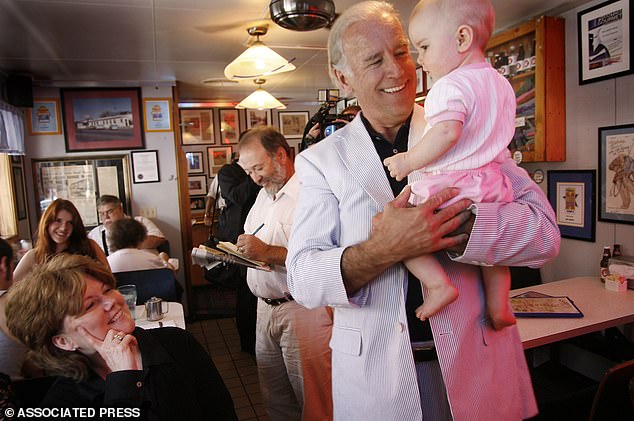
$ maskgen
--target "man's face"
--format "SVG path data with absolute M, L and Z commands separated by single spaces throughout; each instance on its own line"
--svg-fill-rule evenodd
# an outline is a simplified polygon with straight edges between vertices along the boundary
M 409 44 L 399 23 L 378 18 L 371 22 L 358 22 L 350 26 L 343 36 L 343 51 L 349 67 L 348 74 L 337 72 L 339 82 L 356 96 L 363 110 L 364 116 L 374 125 L 390 127 L 402 124 L 412 112 L 416 88 L 415 64 L 409 52 Z
M 279 157 L 283 152 L 281 147 L 273 157 L 269 155 L 260 142 L 256 141 L 241 149 L 239 164 L 252 179 L 257 184 L 265 189 L 269 195 L 275 195 L 283 187 L 287 180 L 286 174 L 286 170 Z
M 121 204 L 118 205 L 110 203 L 108 203 L 98 207 L 98 214 L 101 221 L 105 228 L 109 229 L 113 222 L 122 218 L 125 217 Z

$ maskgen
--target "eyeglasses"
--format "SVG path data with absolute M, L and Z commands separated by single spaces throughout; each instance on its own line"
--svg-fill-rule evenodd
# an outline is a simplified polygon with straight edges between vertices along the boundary
M 110 218 L 111 214 L 118 208 L 115 207 L 102 212 L 98 212 L 99 218 L 103 220 L 109 218 Z

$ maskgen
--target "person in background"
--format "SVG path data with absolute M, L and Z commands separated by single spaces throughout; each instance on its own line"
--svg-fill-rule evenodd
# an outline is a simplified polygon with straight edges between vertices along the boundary
M 257 304 L 256 359 L 264 406 L 271 421 L 313 420 L 320 421 L 332 419 L 332 406 L 330 372 L 330 351 L 328 345 L 331 331 L 332 319 L 324 307 L 310 310 L 296 303 L 289 293 L 286 280 L 287 272 L 285 265 L 286 248 L 292 227 L 294 211 L 299 187 L 290 153 L 290 148 L 284 136 L 274 128 L 265 126 L 249 130 L 241 138 L 238 146 L 240 151 L 240 164 L 255 183 L 263 187 L 248 215 L 244 227 L 245 233 L 239 236 L 236 244 L 239 251 L 249 258 L 265 262 L 272 268 L 270 272 L 248 268 L 247 281 L 253 294 L 260 298 Z
M 223 211 L 226 206 L 226 204 L 220 192 L 218 182 L 218 178 L 216 175 L 213 180 L 209 188 L 206 200 L 205 208 L 204 221 L 204 225 L 211 227 L 212 232 L 215 227 L 211 226 L 214 222 L 212 218 L 214 219 Z M 216 231 L 211 233 L 215 235 Z
M 107 258 L 97 243 L 87 237 L 83 222 L 78 211 L 71 201 L 63 199 L 55 199 L 47 208 L 41 217 L 38 229 L 35 247 L 27 252 L 20 260 L 13 273 L 14 282 L 18 283 L 32 270 L 35 265 L 43 263 L 54 255 L 61 253 L 86 255 L 107 265 Z
M 88 237 L 97 243 L 108 256 L 111 251 L 107 238 L 107 234 L 112 223 L 117 220 L 124 218 L 128 218 L 123 209 L 122 202 L 118 197 L 110 195 L 103 195 L 97 199 L 97 207 L 99 218 L 102 224 L 94 228 L 88 233 Z M 139 248 L 146 249 L 158 254 L 157 248 L 166 242 L 165 236 L 155 224 L 148 218 L 141 216 L 133 217 L 145 226 L 147 231 L 147 236 Z
M 114 277 L 107 267 L 85 256 L 61 254 L 40 265 L 26 278 L 10 290 L 6 309 L 8 329 L 31 350 L 35 362 L 52 375 L 61 376 L 50 388 L 42 403 L 42 407 L 90 408 L 111 407 L 128 408 L 136 411 L 135 419 L 154 420 L 237 420 L 231 397 L 209 355 L 190 333 L 183 329 L 168 327 L 147 330 L 137 329 L 123 298 L 115 287 Z
M 113 273 L 140 270 L 168 268 L 174 270 L 174 267 L 169 264 L 164 258 L 149 251 L 138 247 L 145 240 L 147 233 L 145 226 L 137 220 L 130 218 L 125 218 L 114 221 L 110 227 L 108 235 L 108 243 L 111 244 L 113 252 L 108 255 L 108 262 Z
M 340 115 L 333 122 L 346 124 L 354 119 L 359 112 L 361 111 L 361 107 L 357 105 L 350 105 L 343 109 Z M 308 133 L 303 140 L 302 144 L 309 146 L 318 142 L 323 139 L 320 123 L 316 123 L 316 124 L 312 126 Z
M 391 177 L 382 163 L 385 158 L 406 150 L 421 138 L 426 124 L 423 107 L 415 105 L 416 74 L 408 40 L 392 4 L 380 1 L 366 1 L 353 4 L 340 15 L 330 31 L 328 46 L 330 74 L 345 94 L 356 96 L 362 109 L 358 117 L 326 139 L 298 155 L 295 164 L 301 187 L 286 261 L 290 294 L 301 304 L 311 308 L 332 305 L 335 313 L 331 342 L 334 419 L 339 420 L 518 420 L 532 417 L 538 412 L 525 357 L 516 325 L 497 331 L 486 321 L 480 268 L 472 263 L 536 267 L 557 256 L 560 238 L 553 210 L 541 189 L 509 157 L 500 167 L 513 184 L 514 198 L 512 203 L 477 203 L 469 213 L 470 200 L 463 199 L 441 209 L 441 205 L 458 194 L 458 189 L 447 188 L 415 207 L 408 204 L 410 190 L 405 179 L 400 182 Z M 456 300 L 423 323 L 414 315 L 423 298 L 419 280 L 407 272 L 401 261 L 433 252 L 460 293 Z M 460 227 L 469 233 L 452 233 Z
M 8 376 L 12 379 L 18 379 L 35 374 L 31 372 L 25 372 L 28 367 L 25 363 L 27 348 L 10 334 L 6 325 L 5 309 L 6 305 L 6 293 L 13 284 L 13 250 L 8 242 L 0 237 L 0 372 Z
M 422 139 L 406 152 L 399 153 L 383 160 L 391 175 L 399 182 L 417 169 L 419 178 L 411 184 L 412 195 L 409 200 L 415 205 L 424 202 L 430 195 L 450 186 L 460 188 L 460 195 L 451 200 L 467 198 L 475 202 L 509 202 L 513 200 L 513 191 L 510 180 L 498 168 L 509 155 L 507 147 L 515 131 L 515 94 L 510 83 L 485 61 L 485 49 L 494 27 L 494 11 L 489 0 L 461 0 L 459 4 L 451 0 L 425 0 L 418 3 L 411 15 L 410 37 L 418 52 L 418 61 L 434 83 L 425 100 L 425 114 L 428 124 Z M 425 302 L 416 312 L 419 319 L 424 320 L 455 300 L 458 293 L 440 264 L 432 255 L 423 255 L 405 262 L 408 270 L 422 282 L 426 290 Z M 509 301 L 510 269 L 503 266 L 481 266 L 487 311 L 494 329 L 501 329 L 516 323 Z
M 250 178 L 239 164 L 235 156 L 231 163 L 223 166 L 216 175 L 221 195 L 226 205 L 218 220 L 218 239 L 222 241 L 236 242 L 239 235 L 243 233 L 245 220 L 261 188 Z M 235 284 L 238 285 L 236 292 L 236 325 L 240 338 L 241 350 L 255 356 L 256 317 L 257 299 L 251 292 L 246 281 L 246 269 L 242 266 L 235 268 Z

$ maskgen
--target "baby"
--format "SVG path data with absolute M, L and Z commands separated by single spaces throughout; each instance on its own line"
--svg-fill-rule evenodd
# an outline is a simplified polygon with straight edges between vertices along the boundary
M 494 28 L 494 12 L 489 0 L 422 0 L 417 4 L 410 18 L 409 32 L 411 41 L 419 53 L 418 62 L 429 75 L 434 83 L 425 101 L 425 113 L 428 125 L 421 140 L 407 152 L 394 155 L 384 161 L 392 177 L 401 180 L 416 169 L 420 172 L 413 177 L 411 201 L 415 204 L 421 203 L 432 194 L 450 186 L 460 187 L 460 196 L 453 199 L 468 198 L 476 202 L 509 202 L 513 200 L 512 184 L 499 170 L 499 165 L 508 153 L 506 148 L 513 136 L 516 105 L 515 94 L 508 81 L 486 62 L 484 50 Z M 420 279 L 427 292 L 423 305 L 416 310 L 417 317 L 424 320 L 455 300 L 458 292 L 437 260 L 430 254 L 405 261 L 407 268 Z M 510 273 L 507 267 L 482 267 L 487 312 L 494 328 L 499 330 L 516 322 L 509 305 Z

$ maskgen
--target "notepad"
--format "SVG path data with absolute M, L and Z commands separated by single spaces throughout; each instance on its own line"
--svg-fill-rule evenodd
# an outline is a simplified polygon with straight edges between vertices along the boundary
M 534 291 L 527 292 L 510 298 L 513 311 L 516 317 L 555 318 L 578 318 L 583 317 L 583 314 L 570 298 L 566 296 L 551 296 Z
M 266 263 L 254 260 L 239 257 L 239 255 L 233 255 L 232 253 L 208 247 L 201 244 L 198 248 L 193 248 L 191 253 L 192 263 L 210 269 L 219 264 L 237 264 L 256 269 L 270 271 L 271 269 Z
M 264 262 L 248 258 L 244 254 L 240 252 L 235 244 L 228 242 L 221 241 L 217 243 L 217 248 L 228 253 L 259 266 L 267 266 L 266 262 Z

